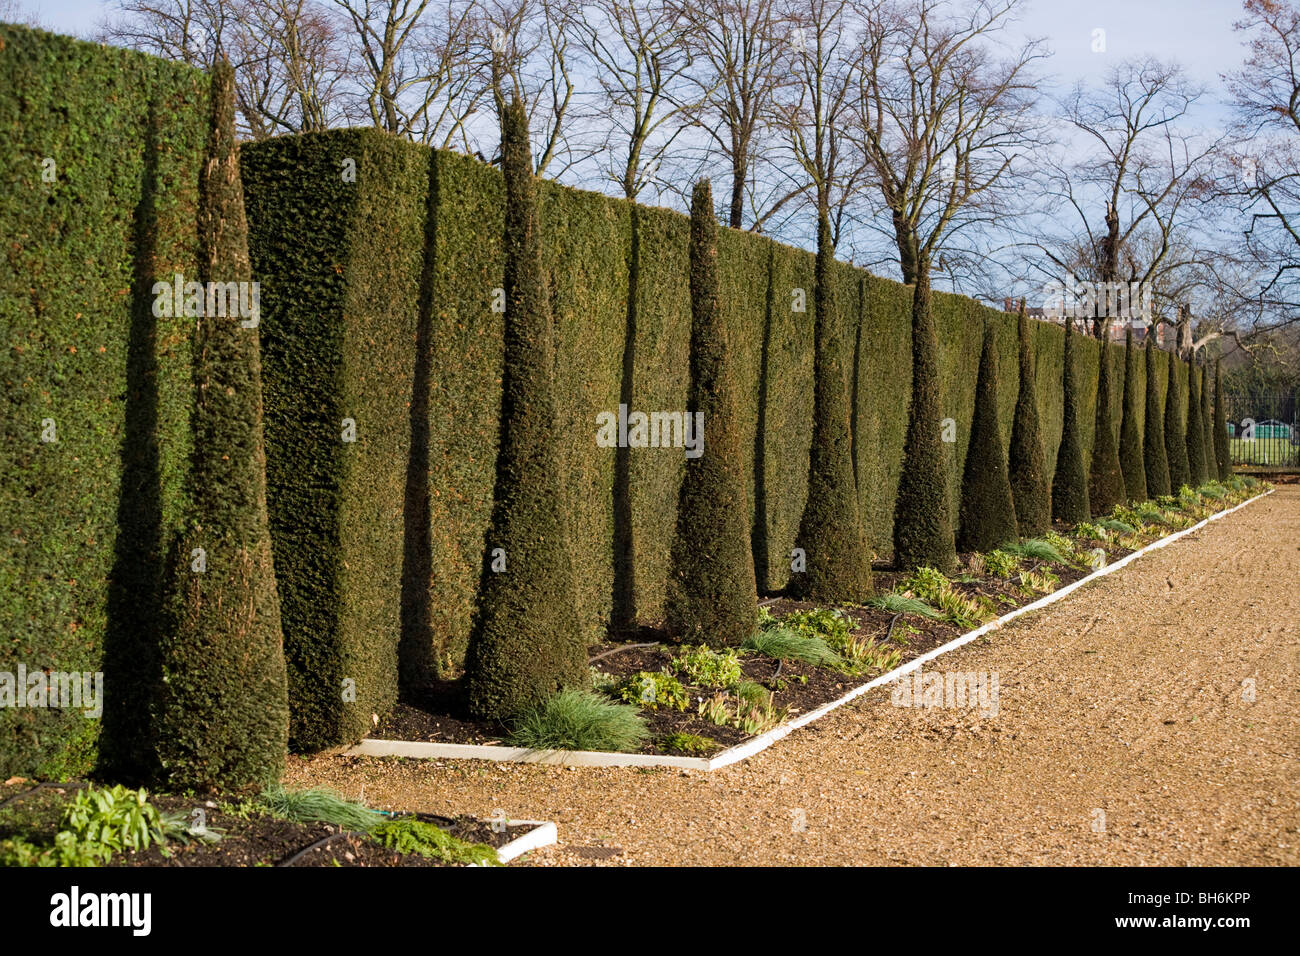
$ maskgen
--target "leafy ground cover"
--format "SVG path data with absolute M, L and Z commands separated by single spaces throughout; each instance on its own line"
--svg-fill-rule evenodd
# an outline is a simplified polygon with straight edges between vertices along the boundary
M 988 553 L 962 553 L 951 576 L 925 566 L 907 574 L 878 564 L 873 573 L 878 593 L 866 603 L 828 607 L 778 596 L 762 603 L 753 632 L 739 648 L 721 650 L 671 642 L 663 631 L 647 628 L 630 640 L 590 647 L 591 692 L 566 691 L 508 725 L 469 719 L 460 705 L 456 680 L 444 681 L 403 702 L 369 734 L 376 739 L 515 745 L 537 749 L 598 750 L 707 756 L 780 725 L 987 622 L 1069 584 L 1157 540 L 1260 493 L 1267 487 L 1250 477 L 1235 477 L 1136 505 L 1119 505 L 1108 515 L 1070 526 L 1057 522 L 1043 537 L 1010 542 Z
M 15 777 L 0 784 L 0 866 L 102 866 L 125 867 L 172 866 L 367 866 L 376 867 L 498 865 L 496 849 L 532 828 L 505 820 L 486 822 L 467 817 L 449 818 L 428 814 L 396 814 L 372 809 L 326 789 L 288 790 L 276 785 L 253 797 L 203 798 L 178 794 L 154 794 L 117 785 L 110 787 L 80 781 L 39 783 Z

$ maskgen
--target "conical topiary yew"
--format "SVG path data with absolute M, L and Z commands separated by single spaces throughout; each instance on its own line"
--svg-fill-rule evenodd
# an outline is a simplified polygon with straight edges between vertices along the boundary
M 688 642 L 721 645 L 739 644 L 753 629 L 757 613 L 757 597 L 751 546 L 744 464 L 741 454 L 731 360 L 719 305 L 717 254 L 718 225 L 713 213 L 711 185 L 703 180 L 695 185 L 692 201 L 689 253 L 692 312 L 688 413 L 703 416 L 704 454 L 687 460 L 680 492 L 666 603 L 667 627 L 672 635 Z
M 947 474 L 946 456 L 942 442 L 941 385 L 939 373 L 939 346 L 932 313 L 928 270 L 922 270 L 913 289 L 912 318 L 912 389 L 899 490 L 895 502 L 893 536 L 895 566 L 903 571 L 927 565 L 947 574 L 955 567 L 956 557 Z
M 535 187 L 525 107 L 517 99 L 501 107 L 502 162 L 506 196 L 504 242 L 505 342 L 502 384 L 501 429 L 493 508 L 467 656 L 464 692 L 469 712 L 482 719 L 506 720 L 568 687 L 582 687 L 588 683 L 587 651 L 574 612 L 576 592 L 566 525 L 561 505 L 554 375 L 554 337 L 537 222 Z
M 1139 437 L 1139 402 L 1136 377 L 1138 365 L 1137 354 L 1133 346 L 1133 334 L 1131 325 L 1126 329 L 1125 346 L 1125 377 L 1123 395 L 1119 454 L 1126 495 L 1129 501 L 1139 502 L 1147 499 L 1147 486 L 1142 443 Z
M 1089 474 L 1089 501 L 1092 511 L 1099 515 L 1108 514 L 1125 499 L 1125 488 L 1114 431 L 1111 407 L 1112 385 L 1112 373 L 1109 344 L 1104 340 L 1099 343 L 1099 362 L 1097 394 L 1094 412 L 1094 436 Z
M 1198 367 L 1194 360 L 1189 365 L 1188 377 L 1189 381 L 1188 406 L 1185 439 L 1187 449 L 1188 467 L 1190 482 L 1193 486 L 1198 486 L 1204 482 L 1208 476 L 1206 469 L 1206 458 L 1204 442 L 1204 431 L 1201 421 L 1201 375 Z
M 259 333 L 234 316 L 199 316 L 193 346 L 194 406 L 192 416 L 194 445 L 187 488 L 188 512 L 185 526 L 170 553 L 164 595 L 164 631 L 161 641 L 162 680 L 155 706 L 154 733 L 160 779 L 173 789 L 241 789 L 277 780 L 284 766 L 288 735 L 287 682 L 280 614 L 267 517 Z M 244 283 L 252 281 L 234 121 L 234 82 L 232 66 L 223 60 L 212 73 L 212 116 L 206 158 L 200 174 L 198 230 L 201 283 Z
M 1009 478 L 1018 526 L 1019 534 L 1024 537 L 1036 537 L 1046 532 L 1050 526 L 1050 495 L 1036 389 L 1036 371 L 1029 323 L 1023 298 L 1020 304 L 1018 320 L 1019 383 L 1009 454 Z
M 1181 392 L 1177 370 L 1180 362 L 1175 352 L 1168 353 L 1168 380 L 1164 409 L 1164 436 L 1171 492 L 1176 495 L 1181 487 L 1190 483 L 1184 420 L 1181 407 Z
M 1214 445 L 1217 470 L 1220 479 L 1228 479 L 1232 474 L 1229 439 L 1227 430 L 1225 402 L 1221 361 L 1216 359 L 1214 406 L 1213 414 L 1214 428 Z
M 833 297 L 830 272 L 833 262 L 833 248 L 828 214 L 820 211 L 814 282 L 814 415 L 807 496 L 795 544 L 805 552 L 806 571 L 792 575 L 789 592 L 799 598 L 823 601 L 862 601 L 872 593 L 871 555 L 861 517 L 853 468 L 849 402 L 842 353 L 840 317 Z
M 1213 480 L 1218 478 L 1218 467 L 1215 447 L 1210 395 L 1210 368 L 1208 363 L 1202 366 L 1201 378 L 1200 407 L 1200 419 L 1203 432 L 1203 440 L 1205 456 L 1205 467 L 1207 480 Z
M 1155 329 L 1154 324 L 1149 331 L 1145 349 L 1146 386 L 1145 391 L 1145 418 L 1143 442 L 1143 456 L 1147 493 L 1151 498 L 1171 494 L 1170 477 L 1165 444 L 1163 421 L 1155 360 Z
M 1078 420 L 1076 377 L 1074 355 L 1074 333 L 1072 320 L 1067 317 L 1064 350 L 1063 375 L 1063 428 L 1051 490 L 1053 519 L 1071 524 L 1087 521 L 1091 518 L 1089 503 L 1087 474 L 1085 470 Z
M 964 467 L 956 547 L 959 552 L 987 552 L 1018 539 L 1017 522 L 1004 447 L 998 424 L 998 371 L 993 326 L 985 319 L 969 446 Z

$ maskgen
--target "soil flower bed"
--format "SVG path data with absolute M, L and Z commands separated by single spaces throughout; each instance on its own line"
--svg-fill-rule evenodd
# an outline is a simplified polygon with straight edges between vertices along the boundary
M 292 792 L 273 787 L 258 797 L 205 798 L 101 786 L 78 781 L 38 783 L 13 777 L 0 785 L 0 866 L 210 867 L 215 866 L 287 867 L 437 867 L 498 864 L 497 850 L 531 830 L 534 824 L 376 811 L 322 790 Z
M 553 749 L 601 749 L 650 754 L 706 757 L 771 730 L 1002 615 L 1033 602 L 1168 535 L 1259 494 L 1268 487 L 1249 477 L 1235 477 L 1132 507 L 1120 506 L 1109 516 L 1073 526 L 1058 524 L 1042 538 L 1012 544 L 988 553 L 961 553 L 959 570 L 949 578 L 927 567 L 907 575 L 880 564 L 874 570 L 878 593 L 868 603 L 823 607 L 777 595 L 762 603 L 755 633 L 739 648 L 715 649 L 674 644 L 663 631 L 646 626 L 634 637 L 589 648 L 593 689 L 611 705 L 636 710 L 644 729 L 628 747 L 558 746 Z M 519 727 L 469 719 L 461 707 L 458 681 L 447 679 L 402 702 L 368 734 L 374 740 L 544 747 L 520 736 Z

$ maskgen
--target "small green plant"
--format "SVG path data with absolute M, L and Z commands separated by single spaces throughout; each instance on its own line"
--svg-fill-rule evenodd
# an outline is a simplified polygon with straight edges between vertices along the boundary
M 696 734 L 684 732 L 673 732 L 662 738 L 660 742 L 663 749 L 676 753 L 687 755 L 705 755 L 717 749 L 719 745 L 714 741 Z
M 372 830 L 371 836 L 388 849 L 407 854 L 415 854 L 442 862 L 492 866 L 501 865 L 496 850 L 490 846 L 466 842 L 429 823 L 410 818 L 386 820 Z
M 1052 541 L 1044 538 L 1026 540 L 1014 545 L 1008 546 L 1008 550 L 1024 560 L 1040 562 L 1047 562 L 1069 564 L 1069 551 L 1063 551 Z
M 834 666 L 840 662 L 840 658 L 823 638 L 806 636 L 794 630 L 782 627 L 773 629 L 756 631 L 742 644 L 743 648 L 761 653 L 773 658 L 825 666 Z
M 894 614 L 913 614 L 936 620 L 942 616 L 938 611 L 925 601 L 917 597 L 910 596 L 895 592 L 890 592 L 872 596 L 866 602 L 866 606 L 879 609 Z
M 382 814 L 358 802 L 349 800 L 329 788 L 313 788 L 294 791 L 277 784 L 263 790 L 259 799 L 263 807 L 273 816 L 299 823 L 328 823 L 350 831 L 368 832 L 385 819 Z
M 531 749 L 629 751 L 640 748 L 650 735 L 636 707 L 616 702 L 589 692 L 566 688 L 540 704 L 528 708 L 513 721 L 507 741 L 512 745 Z
M 1170 523 L 1168 517 L 1156 503 L 1149 501 L 1138 503 L 1133 509 L 1134 515 L 1141 524 L 1168 527 Z
M 732 721 L 732 712 L 728 705 L 728 696 L 726 692 L 720 692 L 701 701 L 698 707 L 698 713 L 700 717 L 718 726 L 730 726 Z
M 850 633 L 853 624 L 839 609 L 818 608 L 792 612 L 782 621 L 782 625 L 807 637 L 820 637 L 833 647 Z
M 1200 495 L 1204 498 L 1208 498 L 1215 501 L 1223 501 L 1227 496 L 1227 489 L 1217 482 L 1209 482 L 1202 486 L 1199 490 Z
M 628 677 L 618 687 L 618 697 L 622 700 L 649 710 L 668 709 L 684 711 L 689 703 L 689 698 L 682 684 L 675 676 L 662 672 L 654 672 L 642 671 Z
M 993 612 L 983 604 L 949 588 L 939 595 L 938 606 L 947 622 L 960 627 L 976 627 L 993 616 Z
M 1130 524 L 1114 518 L 1104 518 L 1097 521 L 1097 525 L 1112 533 L 1121 534 L 1133 534 L 1137 529 Z
M 772 693 L 761 684 L 753 681 L 741 681 L 732 691 L 735 697 L 742 701 L 753 704 L 760 704 L 771 701 Z
M 1106 541 L 1109 537 L 1107 531 L 1096 523 L 1086 522 L 1080 522 L 1073 530 L 1073 534 L 1076 539 L 1083 540 L 1097 540 Z
M 1075 551 L 1075 543 L 1069 538 L 1054 530 L 1047 530 L 1042 539 L 1055 548 L 1058 552 L 1066 557 L 1067 562 L 1074 557 Z
M 901 663 L 902 651 L 896 648 L 888 648 L 878 644 L 874 638 L 850 637 L 839 650 L 845 664 L 841 668 L 846 674 L 855 675 L 865 673 L 878 668 L 882 673 L 889 670 Z M 905 644 L 905 638 L 900 640 Z
M 1002 549 L 998 549 L 984 556 L 984 566 L 988 574 L 996 578 L 1008 579 L 1015 575 L 1020 569 L 1020 562 L 1016 555 Z
M 61 830 L 92 853 L 103 850 L 105 860 L 114 852 L 126 850 L 142 850 L 153 844 L 166 842 L 162 815 L 148 800 L 145 789 L 132 790 L 118 784 L 110 788 L 99 788 L 92 785 L 82 789 L 64 809 L 61 819 Z
M 618 678 L 594 666 L 589 666 L 589 671 L 592 687 L 594 692 L 616 696 L 619 683 Z
M 1043 568 L 1023 572 L 1019 580 L 1024 588 L 1031 594 L 1036 593 L 1042 594 L 1054 591 L 1059 583 L 1059 576 L 1049 569 Z
M 682 676 L 690 684 L 702 687 L 730 687 L 741 679 L 741 660 L 734 650 L 717 651 L 706 646 L 688 646 L 683 648 L 674 656 L 669 665 L 672 670 Z
M 113 852 L 103 845 L 79 842 L 71 832 L 63 831 L 55 834 L 53 846 L 39 846 L 21 838 L 0 840 L 0 867 L 75 867 L 79 868 L 96 867 L 107 863 Z
M 951 582 L 943 573 L 933 568 L 921 566 L 901 581 L 896 588 L 899 593 L 914 596 L 936 607 L 939 603 L 939 594 L 951 589 Z

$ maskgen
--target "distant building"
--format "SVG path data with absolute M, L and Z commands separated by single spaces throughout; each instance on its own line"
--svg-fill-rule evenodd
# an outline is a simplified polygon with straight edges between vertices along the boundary
M 1065 318 L 1061 315 L 1048 315 L 1041 306 L 1033 306 L 1026 304 L 1026 313 L 1028 317 L 1062 326 Z M 1108 328 L 1109 341 L 1119 343 L 1124 343 L 1127 324 L 1125 319 L 1112 320 Z M 1145 343 L 1150 329 L 1145 323 L 1139 321 L 1134 324 L 1133 333 L 1134 343 L 1140 345 Z M 1002 307 L 1004 312 L 1018 314 L 1020 300 L 1015 297 L 1004 297 Z M 1164 348 L 1167 334 L 1172 334 L 1165 324 L 1158 324 L 1156 328 L 1156 346 Z M 1091 319 L 1078 320 L 1087 323 L 1087 331 L 1091 334 Z

